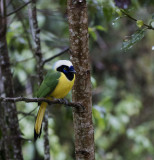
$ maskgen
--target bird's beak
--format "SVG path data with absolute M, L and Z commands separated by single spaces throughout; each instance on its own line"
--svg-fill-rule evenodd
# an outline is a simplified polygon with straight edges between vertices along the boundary
M 75 74 L 76 72 L 73 66 L 72 65 L 69 69 L 69 73 L 70 72 Z
M 75 70 L 71 70 L 68 72 L 74 73 L 75 75 L 76 71 Z

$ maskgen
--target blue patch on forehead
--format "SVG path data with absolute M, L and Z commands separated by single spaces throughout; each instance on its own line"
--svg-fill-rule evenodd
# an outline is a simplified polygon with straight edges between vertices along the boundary
M 69 67 L 70 70 L 74 70 L 74 67 L 72 66 Z

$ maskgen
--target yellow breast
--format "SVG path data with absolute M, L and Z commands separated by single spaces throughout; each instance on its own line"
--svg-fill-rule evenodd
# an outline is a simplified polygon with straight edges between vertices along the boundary
M 50 96 L 58 99 L 60 98 L 64 98 L 69 92 L 72 88 L 75 80 L 75 74 L 73 80 L 72 81 L 68 80 L 66 76 L 62 73 L 61 72 L 61 76 L 60 76 L 58 84 L 54 90 L 51 94 Z

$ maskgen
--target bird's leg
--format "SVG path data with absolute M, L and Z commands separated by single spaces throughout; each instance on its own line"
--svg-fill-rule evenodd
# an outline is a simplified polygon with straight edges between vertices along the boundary
M 65 98 L 63 98 L 63 100 L 65 103 L 65 105 L 68 105 L 69 101 Z
M 63 104 L 68 105 L 68 100 L 64 98 L 60 99 L 57 100 L 61 103 L 65 103 Z

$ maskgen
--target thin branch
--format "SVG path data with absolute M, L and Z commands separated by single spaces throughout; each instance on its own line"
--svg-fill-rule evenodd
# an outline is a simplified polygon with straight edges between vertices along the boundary
M 36 107 L 32 110 L 24 115 L 23 117 L 18 120 L 19 121 L 20 121 L 27 116 L 32 115 L 32 114 L 38 107 L 39 106 Z M 18 113 L 20 113 L 19 111 Z
M 19 102 L 23 101 L 27 103 L 38 102 L 47 102 L 49 104 L 62 104 L 72 107 L 76 108 L 80 108 L 84 109 L 84 108 L 80 103 L 68 102 L 64 100 L 61 99 L 51 100 L 44 98 L 34 98 L 18 97 L 0 97 L 0 102 Z
M 69 47 L 66 48 L 59 53 L 43 61 L 42 66 L 46 65 L 44 64 L 50 61 L 59 56 L 60 56 L 66 52 L 69 51 Z
M 29 7 L 29 19 L 32 35 L 32 37 L 34 41 L 35 55 L 34 53 L 37 63 L 37 72 L 39 79 L 39 85 L 42 82 L 43 78 L 43 66 L 41 65 L 43 61 L 43 59 L 41 49 L 40 33 L 40 29 L 38 25 L 37 15 L 36 0 L 32 0 L 31 6 L 30 4 Z M 46 111 L 44 118 L 44 133 L 45 131 L 44 138 L 44 160 L 50 160 L 50 148 L 48 132 L 48 120 L 46 114 L 47 116 L 47 112 Z
M 16 9 L 12 12 L 9 13 L 5 16 L 9 16 L 19 11 L 30 3 L 32 2 L 30 1 L 27 2 L 23 5 Z
M 137 21 L 138 20 L 134 18 L 125 12 L 126 11 L 121 10 L 121 12 L 129 18 L 133 20 L 133 21 Z M 154 28 L 151 26 L 144 23 L 142 24 L 148 28 L 146 29 L 150 29 L 154 30 Z
M 19 63 L 28 62 L 26 61 L 32 60 L 36 57 L 33 56 L 32 57 L 21 60 L 17 61 L 11 64 L 13 65 L 17 65 Z
M 23 111 L 18 111 L 17 114 L 21 114 L 25 116 L 36 116 L 30 112 L 31 113 L 21 112 Z M 37 108 L 37 107 L 36 106 L 36 108 Z
M 37 72 L 39 79 L 39 85 L 42 82 L 43 78 L 43 67 L 41 65 L 43 60 L 42 57 L 41 47 L 40 34 L 40 30 L 38 25 L 37 14 L 36 5 L 36 1 L 34 0 L 31 1 L 33 2 L 29 5 L 28 12 L 29 16 L 29 20 L 32 36 L 34 43 L 33 42 L 34 51 L 34 55 L 37 61 Z

